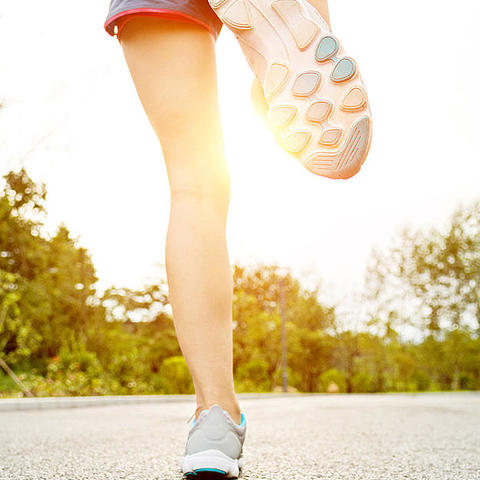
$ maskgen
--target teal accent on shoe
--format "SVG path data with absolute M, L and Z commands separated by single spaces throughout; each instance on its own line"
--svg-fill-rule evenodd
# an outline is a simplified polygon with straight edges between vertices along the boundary
M 326 36 L 321 39 L 318 45 L 316 50 L 315 57 L 318 62 L 323 62 L 329 59 L 337 53 L 339 49 L 339 44 L 335 37 L 331 36 Z
M 356 65 L 354 60 L 348 57 L 344 57 L 337 62 L 334 69 L 331 74 L 331 80 L 335 82 L 340 82 L 345 81 L 353 77 L 356 71 Z
M 241 421 L 239 425 L 242 427 L 245 425 L 246 421 L 245 417 L 243 413 L 241 413 Z
M 223 474 L 226 474 L 226 472 L 222 470 L 214 468 L 200 468 L 202 469 L 198 469 L 194 470 L 194 473 L 207 471 L 210 472 L 215 472 Z

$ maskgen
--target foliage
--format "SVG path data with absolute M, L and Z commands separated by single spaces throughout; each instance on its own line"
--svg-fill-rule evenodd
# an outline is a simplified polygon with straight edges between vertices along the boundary
M 194 393 L 193 385 L 184 356 L 179 355 L 167 358 L 161 363 L 159 371 L 159 376 L 162 382 L 162 387 L 161 389 L 162 393 L 177 393 L 181 394 Z
M 346 387 L 345 374 L 342 372 L 334 368 L 332 368 L 322 373 L 319 378 L 319 391 L 327 392 L 330 386 L 333 384 L 337 386 L 339 392 L 343 393 L 346 392 Z
M 383 254 L 377 251 L 373 253 L 368 270 L 366 282 L 366 298 L 371 304 L 371 323 L 377 325 L 385 334 L 407 324 L 412 326 L 424 334 L 441 337 L 448 331 L 459 328 L 464 328 L 480 334 L 480 201 L 467 207 L 459 208 L 453 215 L 444 231 L 437 229 L 413 231 L 406 229 L 401 233 L 388 251 Z
M 480 320 L 480 202 L 460 208 L 455 211 L 444 230 L 434 229 L 427 231 L 404 230 L 389 250 L 382 254 L 374 252 L 369 267 L 366 282 L 366 299 L 369 303 L 371 315 L 369 322 L 386 341 L 398 344 L 398 332 L 408 324 L 417 338 L 424 339 L 416 347 L 396 354 L 397 374 L 405 388 L 420 388 L 411 386 L 411 375 L 415 375 L 422 390 L 431 385 L 435 388 L 456 390 L 462 387 L 461 382 L 469 388 L 479 388 L 480 352 L 479 348 Z M 419 362 L 423 367 L 420 374 L 418 368 Z
M 368 319 L 362 331 L 340 329 L 333 307 L 320 302 L 320 288 L 306 289 L 292 273 L 274 265 L 234 266 L 233 332 L 235 385 L 238 392 L 273 391 L 281 386 L 281 349 L 282 299 L 284 304 L 289 386 L 301 392 L 369 392 L 480 389 L 480 207 L 478 203 L 455 211 L 446 230 L 414 231 L 405 229 L 385 252 L 374 251 L 367 272 L 364 300 L 368 307 Z M 35 395 L 72 395 L 154 393 L 193 393 L 193 385 L 185 360 L 180 352 L 170 311 L 165 280 L 138 290 L 113 287 L 102 293 L 97 292 L 95 270 L 89 253 L 74 240 L 63 224 L 51 236 L 44 230 L 46 188 L 32 181 L 24 170 L 7 174 L 0 198 L 0 356 Z M 18 395 L 17 387 L 9 377 L 0 371 L 0 395 Z

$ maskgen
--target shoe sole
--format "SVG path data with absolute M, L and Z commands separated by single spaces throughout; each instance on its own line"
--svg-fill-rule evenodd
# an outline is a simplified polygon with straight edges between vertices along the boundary
M 184 474 L 188 476 L 197 474 L 201 472 L 213 472 L 222 474 L 227 478 L 238 478 L 242 465 L 242 459 L 233 459 L 228 456 L 219 450 L 211 449 L 189 455 L 183 457 L 181 466 Z
M 367 157 L 371 142 L 372 123 L 367 94 L 354 59 L 346 54 L 340 43 L 317 10 L 304 0 L 208 0 L 211 6 L 224 24 L 232 30 L 239 42 L 249 64 L 263 88 L 269 107 L 268 120 L 276 138 L 286 151 L 297 157 L 307 169 L 316 174 L 331 178 L 349 178 L 357 173 Z

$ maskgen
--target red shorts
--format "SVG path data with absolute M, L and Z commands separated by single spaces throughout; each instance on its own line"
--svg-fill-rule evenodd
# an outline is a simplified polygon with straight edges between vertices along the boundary
M 123 27 L 129 19 L 140 16 L 154 16 L 164 18 L 168 18 L 176 20 L 200 25 L 206 28 L 213 36 L 216 40 L 223 24 L 222 23 L 211 8 L 207 0 L 111 0 L 107 17 L 104 27 L 107 32 L 111 35 L 115 35 L 119 38 Z

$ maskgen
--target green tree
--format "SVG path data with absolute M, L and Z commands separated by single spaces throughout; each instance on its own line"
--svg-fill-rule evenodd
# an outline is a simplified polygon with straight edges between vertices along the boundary
M 259 379 L 264 389 L 270 381 L 270 389 L 275 388 L 281 367 L 280 308 L 281 287 L 284 292 L 286 317 L 288 362 L 292 373 L 291 384 L 301 391 L 318 391 L 318 376 L 328 368 L 328 360 L 331 355 L 331 344 L 325 331 L 333 325 L 335 316 L 333 308 L 322 305 L 318 299 L 318 289 L 310 290 L 303 288 L 300 282 L 289 272 L 282 271 L 277 265 L 259 265 L 253 267 L 234 266 L 234 300 L 233 309 L 234 331 L 234 371 L 245 365 L 262 366 L 255 371 L 261 371 L 267 378 Z

